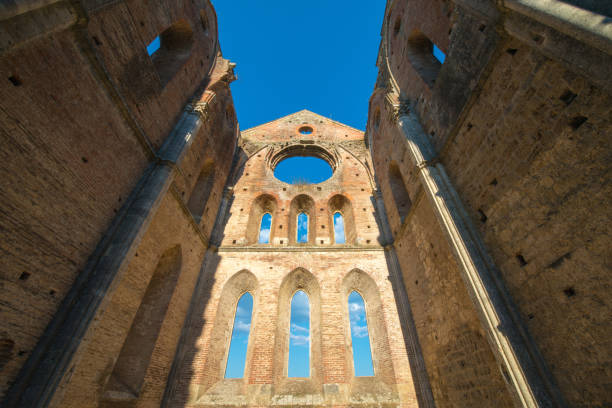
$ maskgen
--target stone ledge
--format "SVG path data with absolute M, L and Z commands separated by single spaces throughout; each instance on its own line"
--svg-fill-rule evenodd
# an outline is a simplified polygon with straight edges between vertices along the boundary
M 223 246 L 218 248 L 218 252 L 360 252 L 365 251 L 384 252 L 384 247 L 361 247 L 357 246 L 335 247 L 303 247 L 299 246 L 277 247 L 244 246 Z

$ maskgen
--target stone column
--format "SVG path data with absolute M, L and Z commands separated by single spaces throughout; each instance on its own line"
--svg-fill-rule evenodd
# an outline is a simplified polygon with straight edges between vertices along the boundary
M 420 181 L 458 263 L 463 281 L 475 306 L 482 324 L 502 372 L 519 406 L 528 407 L 557 407 L 565 405 L 536 346 L 523 325 L 517 310 L 501 279 L 500 274 L 492 259 L 488 254 L 479 233 L 473 225 L 458 195 L 437 156 L 434 148 L 421 126 L 415 114 L 411 113 L 408 104 L 395 105 L 397 123 L 406 138 L 412 163 L 418 168 Z
M 191 298 L 190 305 L 183 324 L 179 340 L 160 406 L 164 408 L 169 406 L 178 399 L 188 399 L 188 390 L 179 390 L 179 379 L 185 369 L 185 363 L 190 351 L 188 343 L 194 334 L 193 332 L 201 329 L 200 319 L 210 297 L 212 282 L 219 260 L 217 250 L 221 243 L 223 230 L 226 222 L 233 197 L 233 190 L 232 186 L 226 186 L 223 192 L 222 200 L 219 207 L 211 234 L 209 245 L 205 253 L 199 275 Z
M 393 238 L 387 217 L 383 199 L 380 190 L 373 191 L 373 203 L 376 209 L 376 212 L 385 250 L 385 256 L 389 273 L 389 278 L 393 289 L 396 305 L 400 319 L 405 344 L 409 361 L 419 407 L 428 408 L 434 408 L 435 404 L 424 361 L 421 350 L 417 332 L 412 313 L 408 296 L 406 291 L 398 258 L 393 245 Z

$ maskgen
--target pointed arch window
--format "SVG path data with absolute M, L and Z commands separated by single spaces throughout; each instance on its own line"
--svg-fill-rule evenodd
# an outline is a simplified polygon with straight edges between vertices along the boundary
M 168 310 L 180 272 L 182 263 L 182 254 L 180 244 L 165 251 L 160 258 L 147 287 L 116 362 L 106 387 L 105 398 L 127 400 L 138 398 L 145 380 L 146 374 L 154 354 L 155 346 Z
M 269 213 L 265 213 L 262 217 L 260 225 L 258 243 L 263 244 L 270 244 L 270 233 L 272 222 L 272 215 Z
M 365 304 L 361 295 L 356 291 L 352 291 L 348 297 L 349 315 L 352 344 L 354 373 L 355 376 L 374 376 L 374 372 L 368 327 L 367 322 Z
M 300 212 L 297 217 L 297 243 L 304 243 L 308 242 L 308 216 L 305 212 Z
M 250 330 L 252 317 L 253 299 L 252 295 L 246 291 L 240 298 L 237 304 L 228 355 L 225 373 L 225 378 L 243 378 L 245 369 L 247 349 Z
M 411 200 L 405 186 L 405 183 L 399 167 L 396 162 L 391 162 L 389 169 L 389 181 L 391 192 L 392 193 L 401 222 L 403 223 L 411 208 Z
M 310 308 L 308 295 L 303 290 L 298 290 L 294 295 L 291 301 L 290 330 L 288 367 L 288 377 L 310 377 Z
M 194 218 L 199 225 L 202 220 L 206 207 L 215 183 L 215 162 L 211 159 L 207 159 L 203 165 L 202 169 L 190 196 L 187 206 Z
M 333 217 L 334 233 L 334 241 L 338 244 L 342 244 L 346 243 L 344 220 L 344 219 L 341 213 L 339 211 L 334 213 Z

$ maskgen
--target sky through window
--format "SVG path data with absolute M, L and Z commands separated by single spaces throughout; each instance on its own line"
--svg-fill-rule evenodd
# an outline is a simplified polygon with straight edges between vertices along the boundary
M 297 243 L 304 243 L 308 242 L 308 215 L 302 212 L 298 215 L 297 220 Z
M 334 231 L 334 235 L 335 243 L 341 244 L 345 244 L 345 235 L 344 220 L 340 212 L 336 212 L 333 216 Z
M 271 214 L 267 213 L 262 216 L 260 228 L 258 243 L 263 244 L 268 244 L 270 241 L 270 233 L 272 218 Z
M 433 44 L 433 54 L 436 59 L 441 63 L 443 64 L 445 60 L 445 54 L 439 49 L 437 45 Z
M 330 178 L 333 173 L 331 166 L 324 160 L 316 157 L 304 156 L 295 156 L 283 160 L 278 163 L 274 170 L 274 176 L 281 181 L 291 184 L 314 184 L 322 182 Z
M 373 376 L 374 374 L 371 351 L 368 327 L 366 317 L 365 304 L 360 294 L 353 290 L 348 297 L 349 311 L 349 316 L 351 332 L 355 376 Z
M 225 378 L 243 378 L 245 369 L 247 348 L 252 316 L 253 300 L 252 295 L 247 292 L 241 296 L 237 305 L 232 333 L 225 374 Z
M 299 290 L 294 295 L 291 302 L 290 333 L 289 353 L 288 364 L 288 377 L 310 377 L 310 318 L 309 299 L 305 292 Z
M 147 51 L 149 55 L 150 56 L 154 54 L 160 47 L 161 44 L 159 35 L 147 46 Z

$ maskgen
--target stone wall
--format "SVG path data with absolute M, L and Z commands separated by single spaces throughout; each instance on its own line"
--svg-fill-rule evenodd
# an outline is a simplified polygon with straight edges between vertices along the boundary
M 233 66 L 219 55 L 215 14 L 210 3 L 180 2 L 147 4 L 139 2 L 80 2 L 32 5 L 27 9 L 9 5 L 2 9 L 3 29 L 0 69 L 5 80 L 0 86 L 2 98 L 2 199 L 0 214 L 2 230 L 2 280 L 0 338 L 3 346 L 0 389 L 8 406 L 25 406 L 35 402 L 60 406 L 97 406 L 104 401 L 109 377 L 159 259 L 165 251 L 178 246 L 181 254 L 180 270 L 160 331 L 152 335 L 155 346 L 141 388 L 128 398 L 130 404 L 159 405 L 178 338 L 231 165 L 237 137 L 237 125 L 229 89 Z M 178 26 L 187 39 L 181 66 L 169 72 L 146 52 L 146 46 L 161 33 L 163 51 L 173 53 Z M 192 214 L 187 205 L 203 167 L 211 157 L 216 161 L 216 175 L 201 214 Z M 46 385 L 32 384 L 43 377 Z
M 234 66 L 220 55 L 215 13 L 209 1 L 137 2 L 98 0 L 67 1 L 13 1 L 0 6 L 0 130 L 1 134 L 0 271 L 0 394 L 5 407 L 296 406 L 567 406 L 597 407 L 610 405 L 610 258 L 611 134 L 612 43 L 606 7 L 583 1 L 556 2 L 553 8 L 527 1 L 416 0 L 388 1 L 378 62 L 379 76 L 371 101 L 366 133 L 305 110 L 239 133 L 230 90 Z M 304 290 L 311 300 L 311 376 L 307 379 L 287 378 L 289 303 L 296 289 Z M 235 302 L 247 290 L 254 295 L 254 311 L 244 379 L 224 379 Z M 353 289 L 365 299 L 375 376 L 354 377 L 347 301 Z M 318 184 L 287 184 L 273 177 L 278 162 L 295 155 L 311 155 L 327 160 L 334 172 L 330 179 Z M 303 211 L 309 215 L 309 242 L 296 243 L 296 216 Z M 344 216 L 347 243 L 334 243 L 333 214 L 338 210 Z M 257 243 L 262 214 L 272 214 L 271 244 Z M 149 57 L 146 47 L 160 35 L 161 50 Z M 434 44 L 447 56 L 442 64 L 432 56 Z
M 502 53 L 483 90 L 456 136 L 447 146 L 442 156 L 451 177 L 480 230 L 529 329 L 569 401 L 575 405 L 589 400 L 588 406 L 604 406 L 612 403 L 608 390 L 608 370 L 612 367 L 608 332 L 605 328 L 612 319 L 612 305 L 606 295 L 610 289 L 609 271 L 611 266 L 609 252 L 612 227 L 607 200 L 612 194 L 610 182 L 612 155 L 608 142 L 612 129 L 608 112 L 612 99 L 610 95 L 593 84 L 519 42 L 507 44 L 515 53 Z
M 608 206 L 612 152 L 607 141 L 611 130 L 608 111 L 611 102 L 609 80 L 610 42 L 596 43 L 590 35 L 603 35 L 595 30 L 585 36 L 545 23 L 534 10 L 498 7 L 476 2 L 413 1 L 389 3 L 383 33 L 377 88 L 371 98 L 367 137 L 371 145 L 376 176 L 381 187 L 431 385 L 437 406 L 478 406 L 509 405 L 511 393 L 500 392 L 506 372 L 494 358 L 499 351 L 487 340 L 488 334 L 471 298 L 470 283 L 459 278 L 462 266 L 451 253 L 452 244 L 443 220 L 424 190 L 420 167 L 414 166 L 406 136 L 395 121 L 406 112 L 415 112 L 440 164 L 447 169 L 449 180 L 458 192 L 470 220 L 480 234 L 516 309 L 519 328 L 543 359 L 551 396 L 560 404 L 595 407 L 609 405 L 610 347 L 606 328 L 612 319 L 611 306 L 607 296 L 610 286 L 610 221 Z M 434 82 L 427 82 L 421 58 L 409 49 L 416 29 L 447 53 Z M 397 163 L 412 206 L 402 223 L 389 177 L 389 167 Z M 589 14 L 586 20 L 594 23 L 604 16 Z M 575 17 L 586 11 L 575 9 Z M 563 6 L 552 13 L 558 16 Z

